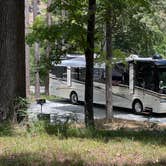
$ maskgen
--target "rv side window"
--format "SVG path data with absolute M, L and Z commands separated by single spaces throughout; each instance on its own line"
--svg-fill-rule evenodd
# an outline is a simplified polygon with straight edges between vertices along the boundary
M 116 85 L 121 84 L 129 85 L 129 75 L 128 66 L 122 63 L 118 63 L 114 65 L 112 72 L 112 85 Z
M 94 71 L 94 77 L 93 75 L 94 82 L 103 83 L 105 83 L 105 70 L 101 68 L 95 68 Z
M 85 72 L 86 74 L 85 68 L 80 68 L 76 67 L 78 68 L 73 68 L 72 71 L 72 78 L 73 80 L 82 81 L 84 82 L 85 80 Z
M 66 80 L 67 78 L 67 68 L 62 66 L 57 66 L 53 67 L 51 74 L 52 73 L 54 76 L 55 74 L 55 77 L 59 79 Z
M 86 69 L 84 68 L 79 68 L 79 80 L 84 82 L 85 81 L 86 73 Z

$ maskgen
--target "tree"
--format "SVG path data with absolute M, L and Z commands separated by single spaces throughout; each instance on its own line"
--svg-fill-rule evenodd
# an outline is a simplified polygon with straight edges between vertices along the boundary
M 45 94 L 48 95 L 49 95 L 49 68 L 50 67 L 46 67 L 46 71 L 45 82 Z M 47 23 L 48 26 L 51 26 L 51 14 L 48 9 L 49 9 L 49 8 L 51 4 L 51 0 L 47 0 L 47 11 L 46 15 Z M 47 42 L 46 55 L 46 59 L 48 63 L 49 61 L 50 54 L 51 52 L 51 47 L 49 41 Z M 48 66 L 48 64 L 46 65 Z
M 0 41 L 1 39 L 0 46 L 0 64 L 1 62 L 0 69 L 0 107 L 1 119 L 7 119 L 9 118 L 14 119 L 15 117 L 14 102 L 17 97 L 25 97 L 25 52 L 24 29 L 24 1 L 12 0 L 0 0 Z
M 95 18 L 96 4 L 96 0 L 89 0 L 88 11 L 88 15 L 87 32 L 87 47 L 85 51 L 86 65 L 86 72 L 85 89 L 85 123 L 87 127 L 94 127 L 94 123 L 93 106 L 93 72 L 94 54 L 94 46 L 95 22 Z
M 30 61 L 30 48 L 28 44 L 26 42 L 25 47 L 25 55 L 26 59 L 25 57 L 26 72 L 26 97 L 29 97 L 30 95 L 30 63 L 29 65 Z M 26 36 L 28 34 L 29 20 L 29 1 L 27 0 L 25 0 L 25 32 Z
M 38 98 L 40 97 L 40 84 L 39 69 L 39 62 L 40 58 L 39 53 L 39 45 L 36 41 L 34 44 L 34 48 L 35 64 L 35 68 L 36 66 L 35 71 L 35 97 Z M 38 0 L 33 0 L 33 20 L 34 22 L 38 14 Z
M 149 7 L 148 2 L 143 0 L 144 1 L 136 1 L 134 2 L 121 0 L 117 1 L 113 1 L 105 0 L 101 2 L 101 9 L 103 9 L 100 14 L 103 16 L 104 16 L 103 19 L 106 23 L 106 56 L 105 60 L 106 68 L 106 118 L 107 120 L 113 118 L 112 101 L 112 75 L 113 57 L 113 49 L 116 49 L 115 43 L 113 42 L 113 38 L 115 42 L 116 40 L 116 38 L 114 38 L 118 32 L 122 30 L 123 32 L 120 33 L 124 33 L 123 27 L 119 26 L 119 23 L 121 23 L 121 17 L 123 21 L 127 18 L 124 18 L 124 14 L 126 13 L 125 17 L 130 18 L 130 21 L 133 20 L 130 16 L 130 13 L 133 12 L 131 9 L 134 5 L 135 10 L 133 11 L 135 12 L 138 13 L 141 7 L 144 8 L 144 12 L 146 13 L 148 11 Z M 117 57 L 116 54 L 114 56 Z
M 94 53 L 95 32 L 95 20 L 96 4 L 96 0 L 89 0 L 87 5 L 87 1 L 81 1 L 81 2 L 72 0 L 74 1 L 63 1 L 63 3 L 61 3 L 61 1 L 55 3 L 56 4 L 58 3 L 57 7 L 59 5 L 61 10 L 62 9 L 66 10 L 68 14 L 67 19 L 69 20 L 65 20 L 62 24 L 62 28 L 63 32 L 62 33 L 64 38 L 64 42 L 62 43 L 66 43 L 69 45 L 72 40 L 72 44 L 73 44 L 77 43 L 82 50 L 84 51 L 86 62 L 86 68 L 85 89 L 85 121 L 86 127 L 94 127 L 93 98 L 93 73 Z M 88 9 L 88 13 L 86 13 L 87 8 Z M 65 29 L 63 28 L 66 27 Z
M 112 60 L 113 56 L 112 43 L 112 24 L 111 19 L 112 15 L 112 11 L 110 7 L 109 6 L 106 10 L 107 17 L 106 22 L 106 61 L 105 65 L 106 81 L 106 119 L 108 120 L 112 118 L 113 118 L 113 114 L 112 107 L 113 107 L 112 100 Z
M 58 22 L 48 28 L 49 27 L 44 28 L 43 24 L 39 27 L 32 33 L 35 33 L 31 36 L 33 39 L 33 36 L 38 37 L 42 40 L 44 41 L 46 39 L 50 41 L 54 41 L 56 43 L 55 48 L 57 45 L 56 55 L 63 55 L 67 52 L 74 50 L 79 50 L 79 52 L 84 52 L 86 57 L 86 63 L 87 63 L 86 67 L 85 100 L 85 119 L 86 125 L 87 127 L 94 126 L 93 107 L 93 77 L 94 45 L 94 35 L 95 19 L 96 1 L 94 0 L 90 0 L 88 5 L 86 1 L 74 1 L 76 0 L 68 1 L 70 0 L 61 2 L 61 0 L 57 0 L 53 2 L 50 8 L 50 10 L 54 13 Z M 63 19 L 61 19 L 61 11 L 64 10 L 67 12 L 67 16 Z M 45 32 L 41 34 L 38 33 L 39 28 L 41 32 Z M 62 20 L 58 20 L 59 12 L 60 14 L 60 19 Z M 86 12 L 87 8 L 88 10 L 88 15 Z M 54 61 L 57 58 L 55 57 Z M 89 4 L 89 9 L 88 7 Z M 58 49 L 60 48 L 61 50 Z

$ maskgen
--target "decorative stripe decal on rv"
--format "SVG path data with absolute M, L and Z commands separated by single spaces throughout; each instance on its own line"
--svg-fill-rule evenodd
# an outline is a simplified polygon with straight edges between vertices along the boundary
M 151 90 L 146 89 L 136 86 L 134 87 L 138 89 L 138 90 L 142 90 L 144 94 L 145 92 L 146 94 L 154 96 L 160 98 L 166 98 L 166 95 L 165 94 L 161 94 L 153 91 Z
M 120 97 L 126 99 L 130 101 L 132 99 L 127 98 L 126 96 L 122 94 L 118 94 L 112 93 L 112 95 Z

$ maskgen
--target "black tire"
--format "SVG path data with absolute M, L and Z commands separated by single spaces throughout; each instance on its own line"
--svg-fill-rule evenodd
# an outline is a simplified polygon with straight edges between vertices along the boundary
M 70 95 L 70 100 L 72 104 L 78 104 L 78 96 L 76 92 L 72 92 Z
M 139 100 L 135 100 L 132 107 L 133 111 L 137 114 L 139 114 L 143 112 L 143 105 L 141 101 Z

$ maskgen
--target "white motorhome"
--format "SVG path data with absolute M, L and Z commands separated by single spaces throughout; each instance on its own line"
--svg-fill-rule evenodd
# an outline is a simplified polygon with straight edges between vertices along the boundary
M 159 57 L 155 56 L 151 58 L 141 58 L 135 55 L 132 55 L 128 58 L 126 58 L 126 64 L 118 62 L 113 65 L 112 83 L 113 87 L 113 106 L 121 107 L 131 109 L 136 113 L 140 113 L 144 111 L 159 113 L 166 113 L 166 60 Z M 84 94 L 85 86 L 84 88 L 85 76 L 85 56 L 76 56 L 68 55 L 66 59 L 62 60 L 61 64 L 54 66 L 50 74 L 50 94 L 52 95 L 59 96 L 65 98 L 69 98 L 72 103 L 75 104 L 79 101 L 84 101 Z M 96 64 L 94 66 L 94 103 L 105 104 L 105 65 L 103 64 L 100 65 Z

